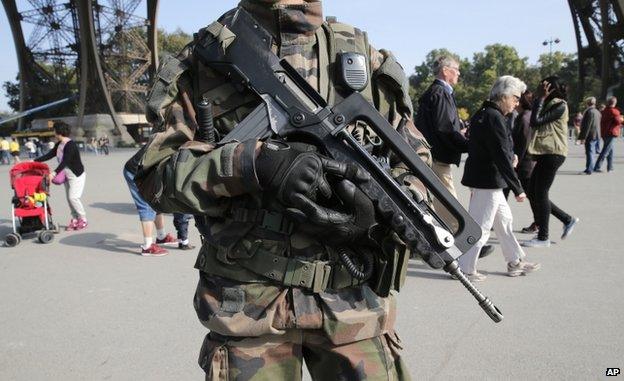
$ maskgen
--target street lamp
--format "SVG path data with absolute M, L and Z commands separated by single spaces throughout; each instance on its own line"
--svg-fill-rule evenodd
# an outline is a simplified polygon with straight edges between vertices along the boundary
M 550 49 L 550 55 L 552 58 L 552 52 L 553 54 L 552 48 L 553 44 L 557 44 L 561 42 L 562 41 L 558 38 L 553 39 L 551 38 L 550 38 L 549 40 L 546 40 L 542 43 L 544 47 L 545 46 L 549 45 Z

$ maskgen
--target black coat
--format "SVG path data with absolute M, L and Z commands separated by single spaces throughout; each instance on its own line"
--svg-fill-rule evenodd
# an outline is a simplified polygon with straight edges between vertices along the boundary
M 509 187 L 516 196 L 524 192 L 512 165 L 514 155 L 512 137 L 504 116 L 496 104 L 486 101 L 481 108 L 471 119 L 471 130 L 468 155 L 461 184 L 472 188 L 487 189 L 501 189 Z
M 527 152 L 528 146 L 532 138 L 534 131 L 530 125 L 531 114 L 532 114 L 531 110 L 525 110 L 518 115 L 514 124 L 514 128 L 512 131 L 512 136 L 514 147 L 514 152 L 518 157 L 519 162 L 516 171 L 520 177 L 529 178 L 533 169 L 535 163 L 532 156 Z
M 416 126 L 423 134 L 431 146 L 431 152 L 434 160 L 442 163 L 459 165 L 462 153 L 468 151 L 468 141 L 460 132 L 461 126 L 454 97 L 445 89 L 444 85 L 441 81 L 436 79 L 424 94 L 420 97 L 418 112 L 416 118 Z

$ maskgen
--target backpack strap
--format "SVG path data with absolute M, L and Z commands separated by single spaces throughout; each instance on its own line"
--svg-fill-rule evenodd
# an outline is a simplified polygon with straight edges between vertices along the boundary
M 180 77 L 189 67 L 188 63 L 172 56 L 165 56 L 162 61 L 156 76 L 156 80 L 153 85 L 147 98 L 146 114 L 147 120 L 153 124 L 158 129 L 165 123 L 165 110 L 176 98 L 179 90 L 177 85 L 177 81 Z
M 384 54 L 385 59 L 381 66 L 375 71 L 375 77 L 384 82 L 392 92 L 396 94 L 396 100 L 399 112 L 411 116 L 413 113 L 413 107 L 409 92 L 409 81 L 402 67 L 398 62 L 392 52 L 385 50 L 379 51 Z

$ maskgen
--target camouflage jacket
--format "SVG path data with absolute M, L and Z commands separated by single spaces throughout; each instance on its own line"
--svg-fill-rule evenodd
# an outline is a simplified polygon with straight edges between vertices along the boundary
M 143 165 L 157 167 L 163 170 L 141 187 L 153 190 L 145 198 L 160 211 L 204 214 L 210 217 L 210 229 L 195 265 L 200 271 L 200 280 L 194 302 L 200 321 L 211 330 L 225 336 L 258 336 L 290 328 L 324 329 L 332 341 L 337 344 L 369 338 L 391 330 L 394 323 L 394 298 L 377 296 L 369 286 L 350 278 L 343 266 L 338 263 L 332 248 L 283 221 L 267 229 L 261 221 L 282 208 L 271 196 L 263 192 L 254 171 L 254 163 L 259 143 L 254 141 L 215 146 L 191 141 L 196 124 L 193 105 L 202 97 L 212 102 L 215 127 L 222 136 L 229 131 L 260 103 L 258 98 L 248 91 L 234 88 L 229 82 L 193 57 L 193 45 L 215 29 L 209 27 L 198 32 L 194 40 L 179 56 L 164 63 L 149 99 L 148 118 L 163 131 L 152 139 L 143 159 Z M 362 31 L 337 23 L 323 23 L 320 2 L 311 0 L 305 6 L 284 8 L 245 0 L 239 5 L 251 13 L 258 22 L 274 36 L 273 51 L 289 62 L 331 104 L 339 99 L 341 94 L 322 75 L 329 65 L 326 48 L 332 33 L 368 57 L 372 81 L 365 91 L 368 98 L 395 127 L 404 116 L 408 119 L 401 133 L 426 160 L 430 160 L 426 143 L 411 121 L 411 103 L 407 94 L 407 79 L 389 51 L 372 49 Z M 390 235 L 384 244 L 388 251 L 404 253 L 399 257 L 392 257 L 398 278 L 404 276 L 408 256 L 397 238 Z M 422 185 L 397 162 L 393 162 L 392 173 L 408 186 L 423 191 Z M 356 125 L 351 128 L 363 141 L 376 138 L 364 125 Z M 222 25 L 228 25 L 236 9 L 219 18 Z M 188 152 L 182 157 L 180 146 Z M 162 160 L 172 154 L 174 159 Z

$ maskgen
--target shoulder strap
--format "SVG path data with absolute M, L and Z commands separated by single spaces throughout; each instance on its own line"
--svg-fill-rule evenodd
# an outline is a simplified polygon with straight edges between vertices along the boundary
M 146 112 L 147 120 L 152 123 L 158 128 L 165 122 L 164 112 L 165 108 L 171 104 L 178 94 L 177 81 L 180 76 L 188 69 L 188 64 L 184 61 L 172 56 L 165 56 L 156 75 L 156 80 L 153 85 L 148 96 L 147 101 Z

